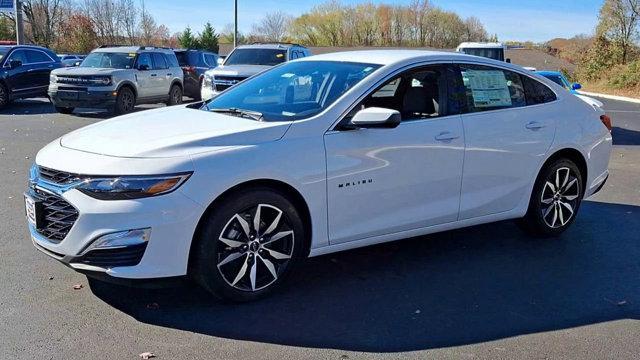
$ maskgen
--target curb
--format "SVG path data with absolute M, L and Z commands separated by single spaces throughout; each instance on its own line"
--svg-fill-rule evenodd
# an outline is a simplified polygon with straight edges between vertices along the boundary
M 614 95 L 603 94 L 599 93 L 595 93 L 583 91 L 578 91 L 579 94 L 588 96 L 597 97 L 614 100 L 635 103 L 640 104 L 640 99 L 633 98 Z

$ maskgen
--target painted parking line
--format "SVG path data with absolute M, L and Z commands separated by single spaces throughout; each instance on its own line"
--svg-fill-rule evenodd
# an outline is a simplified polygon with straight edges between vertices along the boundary
M 606 112 L 621 113 L 640 113 L 640 110 L 611 110 L 605 109 Z

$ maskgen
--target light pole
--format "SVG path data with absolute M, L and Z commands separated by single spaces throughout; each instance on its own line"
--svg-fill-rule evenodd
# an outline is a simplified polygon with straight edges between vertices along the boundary
M 22 5 L 21 0 L 14 0 L 15 17 L 16 25 L 16 42 L 19 46 L 20 45 L 24 44 L 24 35 L 23 20 Z
M 234 48 L 237 47 L 238 43 L 237 45 L 238 38 L 237 40 L 238 34 L 238 0 L 234 0 L 234 29 L 233 42 Z

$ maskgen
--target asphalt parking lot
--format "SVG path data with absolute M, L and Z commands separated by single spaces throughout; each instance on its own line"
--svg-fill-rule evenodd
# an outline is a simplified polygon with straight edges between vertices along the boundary
M 106 115 L 86 110 L 73 116 L 57 114 L 46 100 L 31 100 L 18 102 L 0 113 L 0 191 L 2 197 L 0 251 L 0 359 L 137 359 L 139 353 L 152 352 L 160 359 L 314 359 L 409 358 L 574 359 L 593 358 L 640 359 L 640 131 L 640 105 L 603 100 L 614 122 L 614 150 L 610 164 L 611 176 L 604 190 L 583 204 L 574 226 L 560 238 L 542 241 L 525 237 L 511 222 L 495 223 L 310 259 L 294 277 L 285 290 L 263 301 L 240 305 L 221 304 L 212 300 L 207 294 L 189 285 L 157 290 L 132 289 L 92 282 L 35 250 L 30 242 L 24 217 L 22 193 L 26 185 L 27 171 L 38 149 L 66 132 L 104 119 Z

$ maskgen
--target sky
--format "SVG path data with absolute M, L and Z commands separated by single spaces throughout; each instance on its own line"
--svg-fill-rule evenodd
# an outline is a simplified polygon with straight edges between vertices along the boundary
M 464 18 L 474 16 L 480 19 L 490 34 L 497 34 L 500 41 L 508 40 L 541 42 L 558 37 L 571 37 L 578 34 L 591 34 L 596 26 L 598 12 L 604 0 L 432 0 L 431 3 L 446 10 L 454 11 Z M 145 6 L 155 17 L 158 22 L 167 25 L 171 32 L 178 32 L 189 26 L 198 33 L 204 25 L 208 20 L 219 31 L 226 25 L 233 22 L 233 0 L 206 1 L 202 0 L 147 0 Z M 294 16 L 299 15 L 324 2 L 323 0 L 239 0 L 239 29 L 243 32 L 250 32 L 252 24 L 257 22 L 267 13 L 279 10 Z M 373 0 L 374 3 L 398 4 L 408 4 L 411 0 L 389 0 L 385 1 Z M 369 0 L 342 0 L 342 4 L 354 4 L 366 2 Z

